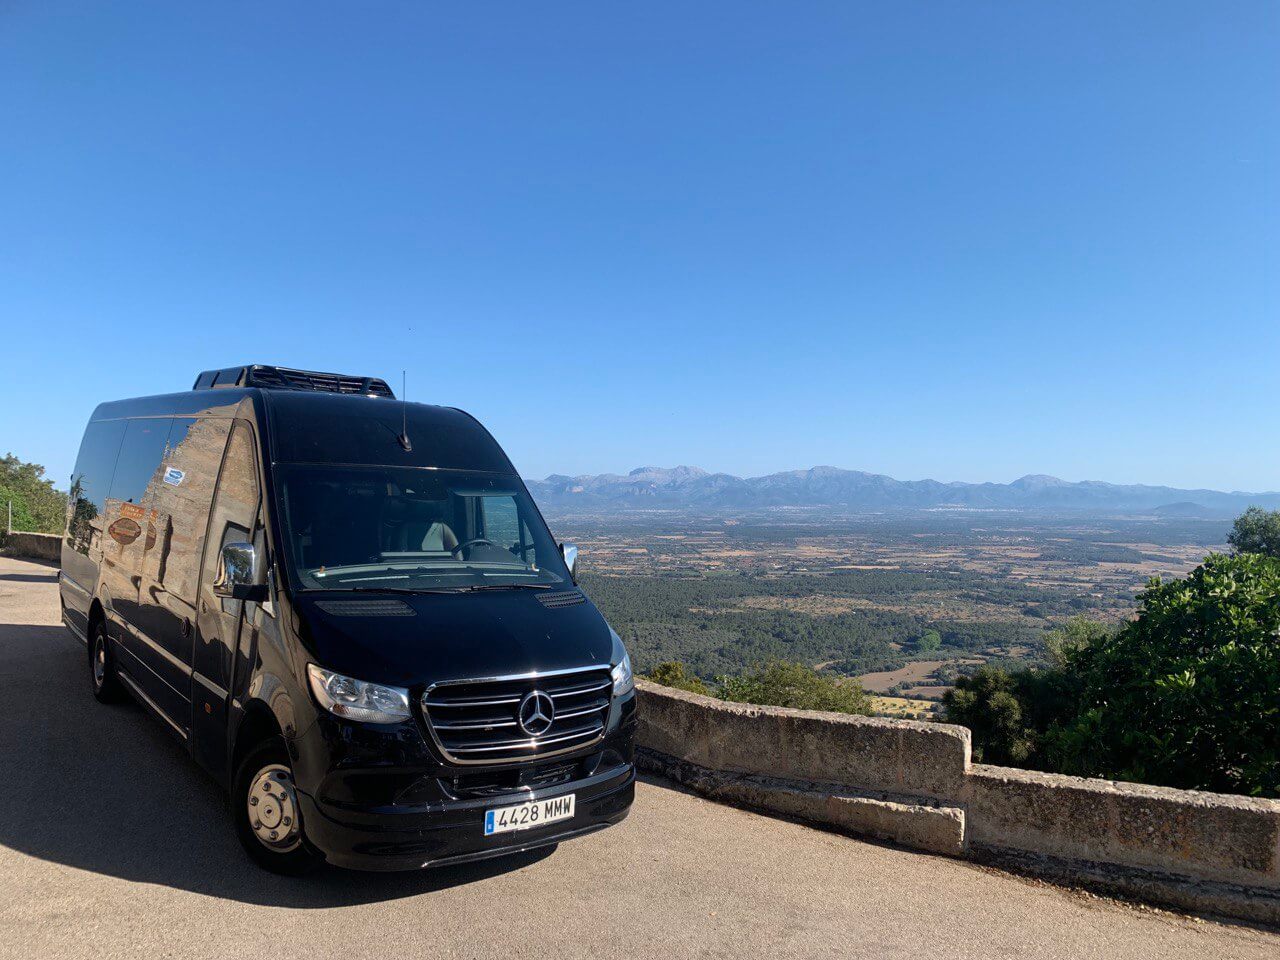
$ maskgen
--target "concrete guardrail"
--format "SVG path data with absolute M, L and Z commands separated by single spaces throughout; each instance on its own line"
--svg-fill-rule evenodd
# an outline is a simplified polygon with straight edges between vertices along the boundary
M 0 545 L 8 555 L 34 559 L 60 561 L 62 536 L 54 534 L 35 533 L 14 531 L 5 533 L 0 529 Z
M 711 798 L 803 819 L 844 831 L 935 853 L 970 859 L 1183 908 L 1280 925 L 1280 801 L 1224 795 L 1042 773 L 972 763 L 970 731 L 954 725 L 862 717 L 729 703 L 640 680 L 640 763 Z

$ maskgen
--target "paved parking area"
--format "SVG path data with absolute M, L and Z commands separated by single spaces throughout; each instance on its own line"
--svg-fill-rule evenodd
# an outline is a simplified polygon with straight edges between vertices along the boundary
M 622 826 L 544 852 L 455 869 L 396 875 L 329 872 L 299 881 L 264 874 L 247 862 L 231 832 L 224 798 L 174 741 L 135 706 L 102 707 L 91 698 L 82 649 L 59 624 L 54 569 L 0 557 L 0 957 L 342 957 L 542 958 L 673 957 L 1062 958 L 1278 958 L 1280 934 L 1199 921 L 1085 897 L 959 862 L 870 844 L 710 803 L 655 780 L 641 784 L 633 814 Z

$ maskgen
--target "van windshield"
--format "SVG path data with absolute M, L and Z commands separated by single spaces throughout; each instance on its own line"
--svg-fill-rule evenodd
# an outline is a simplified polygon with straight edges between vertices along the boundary
M 344 466 L 280 465 L 279 472 L 284 534 L 293 578 L 303 589 L 360 590 L 464 591 L 483 587 L 542 588 L 569 583 L 570 577 L 557 548 L 526 492 L 516 478 L 464 471 L 378 466 Z

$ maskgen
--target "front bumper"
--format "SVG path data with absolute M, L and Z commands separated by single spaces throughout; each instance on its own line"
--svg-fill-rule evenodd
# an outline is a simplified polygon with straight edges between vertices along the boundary
M 546 788 L 514 794 L 418 805 L 399 805 L 360 809 L 319 802 L 306 792 L 299 795 L 306 835 L 331 864 L 345 868 L 378 871 L 413 870 L 502 856 L 557 843 L 602 829 L 626 818 L 635 795 L 635 765 L 628 763 L 596 772 L 591 777 Z M 575 817 L 543 827 L 485 837 L 482 833 L 485 809 L 568 794 L 576 794 Z
M 385 727 L 344 721 L 323 712 L 289 745 L 305 834 L 332 864 L 355 869 L 397 871 L 492 857 L 556 843 L 618 823 L 627 816 L 634 796 L 635 695 L 631 693 L 612 704 L 604 739 L 580 751 L 538 762 L 461 767 L 447 763 L 423 734 L 419 719 Z M 574 817 L 544 826 L 486 837 L 482 834 L 485 810 L 570 794 L 576 794 Z

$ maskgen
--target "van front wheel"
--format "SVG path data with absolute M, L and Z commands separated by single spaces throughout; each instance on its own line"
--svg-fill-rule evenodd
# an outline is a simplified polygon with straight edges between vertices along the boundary
M 308 841 L 304 833 L 299 803 L 287 752 L 281 738 L 271 738 L 251 751 L 240 765 L 235 775 L 232 796 L 232 811 L 238 836 L 247 853 L 260 866 L 274 873 L 293 876 L 309 873 L 323 863 L 323 856 Z

